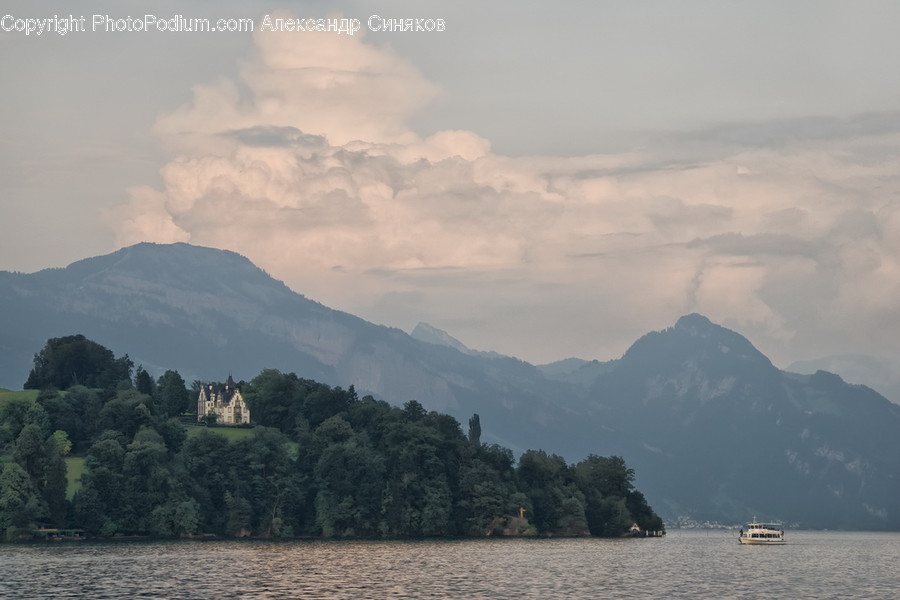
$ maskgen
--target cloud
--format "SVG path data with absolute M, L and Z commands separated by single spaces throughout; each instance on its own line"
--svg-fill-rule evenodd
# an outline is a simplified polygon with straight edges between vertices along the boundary
M 808 135 L 809 121 L 797 123 L 795 136 L 775 135 L 769 126 L 739 126 L 683 137 L 660 138 L 658 146 L 642 153 L 564 157 L 510 157 L 492 153 L 489 141 L 470 131 L 439 131 L 422 138 L 408 124 L 439 90 L 403 58 L 358 36 L 257 34 L 254 54 L 241 65 L 238 78 L 196 85 L 191 102 L 159 118 L 155 131 L 172 155 L 161 171 L 162 188 L 132 188 L 130 201 L 106 215 L 121 243 L 185 241 L 240 251 L 305 295 L 381 323 L 409 327 L 423 319 L 448 329 L 471 346 L 498 350 L 538 361 L 574 355 L 612 359 L 646 329 L 667 327 L 680 315 L 694 310 L 742 331 L 781 362 L 838 351 L 895 350 L 900 269 L 900 137 L 895 129 L 874 127 L 886 116 L 841 121 L 824 134 Z
M 386 48 L 376 49 L 352 38 L 331 33 L 297 35 L 293 33 L 256 32 L 254 55 L 240 65 L 238 81 L 223 79 L 194 87 L 192 102 L 160 118 L 156 126 L 156 133 L 174 149 L 192 152 L 223 147 L 215 143 L 226 123 L 231 130 L 254 128 L 294 128 L 307 134 L 324 136 L 337 147 L 357 140 L 386 144 L 408 144 L 418 140 L 407 124 L 409 118 L 437 94 L 437 88 L 426 80 L 412 65 Z

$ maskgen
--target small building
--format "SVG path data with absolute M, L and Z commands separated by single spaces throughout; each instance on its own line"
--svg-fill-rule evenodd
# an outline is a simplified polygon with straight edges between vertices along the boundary
M 216 384 L 208 384 L 201 387 L 197 402 L 197 420 L 201 421 L 211 414 L 216 416 L 216 423 L 228 425 L 250 424 L 250 412 L 239 389 L 230 375 L 224 385 Z

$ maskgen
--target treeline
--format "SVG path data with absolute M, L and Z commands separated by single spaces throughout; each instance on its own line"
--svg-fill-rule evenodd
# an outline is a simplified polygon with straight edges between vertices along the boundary
M 268 369 L 240 387 L 257 425 L 245 437 L 225 436 L 220 429 L 189 425 L 178 417 L 195 397 L 173 370 L 153 382 L 140 368 L 137 375 L 100 388 L 77 386 L 42 390 L 35 401 L 9 401 L 0 407 L 0 448 L 5 460 L 0 477 L 0 528 L 10 540 L 39 524 L 84 529 L 89 535 L 150 535 L 166 537 L 208 534 L 221 536 L 413 538 L 500 535 L 623 535 L 635 521 L 645 531 L 663 530 L 663 524 L 633 485 L 634 473 L 620 457 L 591 456 L 574 465 L 544 451 L 528 451 L 516 461 L 510 449 L 481 443 L 479 416 L 473 415 L 466 435 L 455 418 L 426 410 L 414 400 L 399 408 L 367 396 L 359 398 L 352 386 L 346 390 Z M 71 500 L 65 498 L 65 453 L 71 448 L 85 457 L 80 488 Z

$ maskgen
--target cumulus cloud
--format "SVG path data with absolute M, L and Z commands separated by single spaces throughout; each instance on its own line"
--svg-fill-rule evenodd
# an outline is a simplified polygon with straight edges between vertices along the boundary
M 439 90 L 405 59 L 358 36 L 257 34 L 254 53 L 240 66 L 238 78 L 196 85 L 191 102 L 159 118 L 155 131 L 173 154 L 161 171 L 162 189 L 133 188 L 129 202 L 107 215 L 122 243 L 185 241 L 240 251 L 305 295 L 379 322 L 408 328 L 423 319 L 449 329 L 471 346 L 495 349 L 539 362 L 571 355 L 612 359 L 646 329 L 667 327 L 681 314 L 697 311 L 745 333 L 781 362 L 841 351 L 894 350 L 900 273 L 900 139 L 895 131 L 842 124 L 833 136 L 781 137 L 773 145 L 757 141 L 773 135 L 766 126 L 751 135 L 739 129 L 691 143 L 692 153 L 679 156 L 679 140 L 670 139 L 648 153 L 568 157 L 510 157 L 492 153 L 489 141 L 470 131 L 439 131 L 422 138 L 408 124 Z

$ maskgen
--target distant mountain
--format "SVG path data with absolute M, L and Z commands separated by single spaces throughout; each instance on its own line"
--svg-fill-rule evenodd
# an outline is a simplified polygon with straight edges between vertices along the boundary
M 858 354 L 847 354 L 826 356 L 811 360 L 796 361 L 787 366 L 786 371 L 808 374 L 821 370 L 838 373 L 845 379 L 852 382 L 864 382 L 895 403 L 900 403 L 900 375 L 889 360 Z
M 495 352 L 474 350 L 468 347 L 445 331 L 432 326 L 423 322 L 419 322 L 410 334 L 412 338 L 428 343 L 448 347 L 453 349 L 463 354 L 481 356 L 492 358 L 508 358 Z
M 577 371 L 581 369 L 591 362 L 586 360 L 577 358 L 567 358 L 551 363 L 537 366 L 545 374 L 551 376 L 564 378 L 572 375 Z
M 809 527 L 900 529 L 900 408 L 867 387 L 849 384 L 825 371 L 804 375 L 780 371 L 745 338 L 698 315 L 683 316 L 672 328 L 642 336 L 619 360 L 603 362 L 572 359 L 539 367 L 494 353 L 473 351 L 444 331 L 422 324 L 410 335 L 329 308 L 295 293 L 236 253 L 186 245 L 137 244 L 114 253 L 31 274 L 0 272 L 0 388 L 21 389 L 34 355 L 50 337 L 81 333 L 156 373 L 172 367 L 189 380 L 251 379 L 264 368 L 274 368 L 333 385 L 349 386 L 399 404 L 414 398 L 429 409 L 447 412 L 465 424 L 473 413 L 480 413 L 483 441 L 501 444 L 514 450 L 542 449 L 576 461 L 591 453 L 622 456 L 637 472 L 637 484 L 655 510 L 670 521 L 679 517 L 735 523 L 751 517 L 778 518 Z
M 21 388 L 31 367 L 33 354 L 41 349 L 48 338 L 81 333 L 120 354 L 126 354 L 153 374 L 176 368 L 186 380 L 222 380 L 230 373 L 237 379 L 250 379 L 266 368 L 275 368 L 332 385 L 349 386 L 399 404 L 415 398 L 431 409 L 451 413 L 465 423 L 477 411 L 483 424 L 483 439 L 521 451 L 516 441 L 524 438 L 549 448 L 551 439 L 543 425 L 556 423 L 558 412 L 552 401 L 558 384 L 545 380 L 534 366 L 515 359 L 487 353 L 465 354 L 444 345 L 422 342 L 397 329 L 375 325 L 351 315 L 325 307 L 294 292 L 243 257 L 232 252 L 181 244 L 164 245 L 141 243 L 104 256 L 81 260 L 63 269 L 49 269 L 31 274 L 0 272 L 0 387 Z
M 645 335 L 596 379 L 588 395 L 588 418 L 602 452 L 621 452 L 637 471 L 641 490 L 669 506 L 654 506 L 663 513 L 731 521 L 736 514 L 782 519 L 812 527 L 898 529 L 900 519 L 900 408 L 865 386 L 849 385 L 836 375 L 821 371 L 809 376 L 780 371 L 741 335 L 716 325 L 698 314 L 682 317 L 673 328 Z

